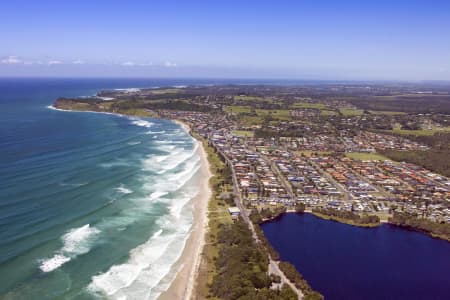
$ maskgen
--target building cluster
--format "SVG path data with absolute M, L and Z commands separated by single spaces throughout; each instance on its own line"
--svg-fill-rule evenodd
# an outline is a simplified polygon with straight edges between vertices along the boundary
M 292 207 L 298 202 L 304 202 L 309 208 L 324 207 L 359 212 L 388 215 L 393 209 L 413 213 L 434 221 L 443 221 L 450 222 L 450 211 L 448 205 L 450 198 L 450 180 L 416 165 L 387 161 L 363 161 L 348 158 L 342 155 L 332 155 L 321 153 L 306 155 L 299 150 L 338 152 L 343 151 L 374 152 L 378 149 L 423 149 L 424 146 L 408 140 L 382 134 L 369 132 L 361 132 L 354 136 L 328 135 L 281 139 L 244 137 L 235 133 L 240 128 L 224 114 L 211 114 L 195 112 L 161 111 L 160 115 L 169 118 L 181 120 L 189 124 L 193 130 L 207 140 L 224 158 L 227 163 L 231 165 L 237 184 L 236 188 L 247 207 L 284 206 Z
M 412 150 L 421 150 L 421 151 L 429 149 L 427 146 L 405 138 L 384 134 L 362 131 L 359 132 L 355 135 L 349 135 L 346 130 L 342 130 L 337 134 L 316 134 L 303 137 L 289 138 L 281 138 L 281 141 L 285 143 L 290 149 L 300 151 L 327 152 L 361 152 L 374 153 L 378 150 L 388 150 L 388 149 L 405 151 Z

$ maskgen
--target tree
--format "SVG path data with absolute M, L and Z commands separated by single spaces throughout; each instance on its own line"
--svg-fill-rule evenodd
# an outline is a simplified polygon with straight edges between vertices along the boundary
M 300 202 L 298 202 L 295 207 L 296 212 L 299 213 L 304 213 L 306 207 L 304 203 Z

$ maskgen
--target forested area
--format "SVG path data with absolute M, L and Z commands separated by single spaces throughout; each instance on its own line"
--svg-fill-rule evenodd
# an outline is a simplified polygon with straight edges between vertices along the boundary
M 447 176 L 450 176 L 450 151 L 438 150 L 431 149 L 426 151 L 408 151 L 386 150 L 380 152 L 386 156 L 395 161 L 412 163 L 423 167 L 434 172 Z
M 168 110 L 191 111 L 204 112 L 211 112 L 212 108 L 209 106 L 197 104 L 191 102 L 179 100 L 169 100 L 165 101 L 154 101 L 150 102 L 146 101 L 120 101 L 113 104 L 110 108 L 117 109 L 121 109 L 140 108 L 154 110 L 159 110 L 163 109 Z
M 261 245 L 257 245 L 253 239 L 250 231 L 246 223 L 240 220 L 232 224 L 222 226 L 218 232 L 217 240 L 219 251 L 215 264 L 218 273 L 214 278 L 210 288 L 212 295 L 221 299 L 280 299 L 293 300 L 298 298 L 292 289 L 287 286 L 283 286 L 280 290 L 270 288 L 273 279 L 268 275 L 268 257 L 266 251 Z
M 380 151 L 382 154 L 393 160 L 402 162 L 402 161 L 419 165 L 434 172 L 447 176 L 450 176 L 450 133 L 437 133 L 430 136 L 415 136 L 409 135 L 405 137 L 427 145 L 431 147 L 431 149 L 424 151 L 409 151 L 387 150 Z
M 376 225 L 380 224 L 380 220 L 378 216 L 374 215 L 366 215 L 368 214 L 361 215 L 354 213 L 350 211 L 342 211 L 333 209 L 321 208 L 316 208 L 311 211 L 315 214 L 319 216 L 325 216 L 331 219 L 342 222 L 360 226 L 371 225 Z
M 450 241 L 450 224 L 446 223 L 438 223 L 425 219 L 421 219 L 414 215 L 406 213 L 395 212 L 391 218 L 389 218 L 389 223 L 406 228 L 423 232 L 430 234 L 430 235 L 439 237 Z
M 385 96 L 377 97 L 364 97 L 348 99 L 348 101 L 359 108 L 367 110 L 384 111 L 395 111 L 413 113 L 450 113 L 450 96 L 446 95 L 423 95 L 413 94 L 411 95 Z

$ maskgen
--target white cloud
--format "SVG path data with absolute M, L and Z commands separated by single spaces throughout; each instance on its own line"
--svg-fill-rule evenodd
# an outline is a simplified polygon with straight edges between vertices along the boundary
M 58 60 L 51 60 L 46 63 L 49 65 L 57 65 L 62 64 L 62 62 Z
M 135 63 L 131 61 L 129 61 L 121 63 L 122 66 L 135 66 L 136 64 Z
M 18 64 L 22 63 L 22 59 L 21 61 L 17 56 L 9 56 L 5 58 L 0 61 L 1 64 Z
M 177 65 L 178 64 L 168 61 L 167 60 L 164 64 L 165 67 L 176 67 Z
M 84 64 L 86 63 L 82 60 L 79 59 L 72 61 L 72 64 L 81 65 L 79 64 Z
M 130 67 L 134 66 L 139 67 L 144 67 L 153 66 L 153 63 L 152 62 L 142 63 L 138 63 L 131 61 L 127 61 L 120 64 L 122 66 L 126 66 Z

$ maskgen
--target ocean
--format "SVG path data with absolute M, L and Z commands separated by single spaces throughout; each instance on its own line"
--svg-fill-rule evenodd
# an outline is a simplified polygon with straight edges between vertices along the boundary
M 310 214 L 286 214 L 280 218 L 262 225 L 262 229 L 272 246 L 279 252 L 281 259 L 292 263 L 314 289 L 322 293 L 328 300 L 354 300 L 403 299 L 414 300 L 449 299 L 450 291 L 450 243 L 426 235 L 387 224 L 374 228 L 363 228 L 321 219 Z
M 198 80 L 91 79 L 0 79 L 0 245 L 0 299 L 154 299 L 169 286 L 174 276 L 170 269 L 180 256 L 193 222 L 193 199 L 198 192 L 197 177 L 201 161 L 195 149 L 200 145 L 182 127 L 168 120 L 129 117 L 98 113 L 57 111 L 49 107 L 58 96 L 90 96 L 103 89 L 157 87 L 196 84 L 214 84 L 218 81 Z

